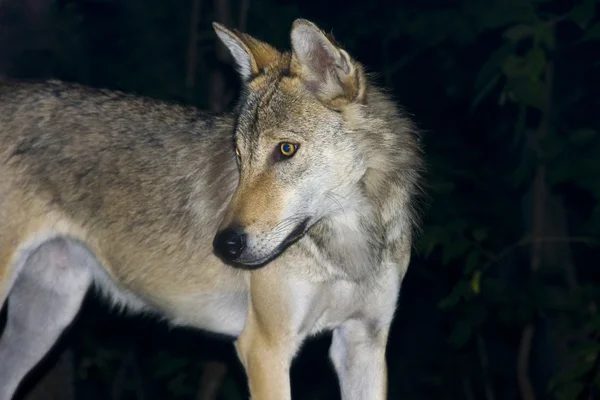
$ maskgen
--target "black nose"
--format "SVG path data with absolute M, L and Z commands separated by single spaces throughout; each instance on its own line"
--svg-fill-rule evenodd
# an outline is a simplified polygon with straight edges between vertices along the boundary
M 240 256 L 244 249 L 246 244 L 246 235 L 241 230 L 229 228 L 217 233 L 213 242 L 213 246 L 216 252 L 227 260 L 234 261 Z

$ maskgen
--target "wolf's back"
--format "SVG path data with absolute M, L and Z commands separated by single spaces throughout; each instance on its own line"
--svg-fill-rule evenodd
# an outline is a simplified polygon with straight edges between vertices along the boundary
M 237 171 L 231 138 L 232 123 L 230 118 L 209 116 L 193 108 L 122 93 L 51 81 L 38 83 L 7 82 L 0 85 L 0 174 L 10 178 L 28 193 L 40 197 L 79 220 L 100 219 L 105 222 L 127 220 L 131 224 L 145 224 L 175 215 L 183 218 L 192 201 L 208 210 L 217 210 L 227 201 L 237 182 Z M 196 192 L 200 187 L 205 191 L 202 197 L 196 198 Z
M 0 143 L 4 153 L 11 147 L 13 155 L 26 155 L 28 151 L 38 150 L 41 156 L 44 150 L 53 150 L 52 157 L 57 158 L 63 156 L 86 157 L 89 162 L 110 150 L 114 155 L 134 161 L 141 156 L 143 164 L 167 160 L 172 156 L 180 159 L 188 153 L 196 151 L 196 156 L 210 156 L 214 153 L 212 147 L 220 148 L 224 143 L 231 143 L 232 123 L 231 118 L 210 116 L 193 108 L 118 92 L 53 81 L 29 83 L 10 81 L 0 83 Z M 231 153 L 233 148 L 229 144 L 226 149 Z

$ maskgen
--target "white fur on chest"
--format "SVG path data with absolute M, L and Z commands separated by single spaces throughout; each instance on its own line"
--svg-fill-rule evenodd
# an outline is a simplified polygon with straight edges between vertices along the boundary
M 302 279 L 292 279 L 288 282 L 289 294 L 294 304 L 294 324 L 302 335 L 314 335 L 324 331 L 333 329 L 349 319 L 359 319 L 368 321 L 374 324 L 386 324 L 390 322 L 395 311 L 400 283 L 400 278 L 397 267 L 390 265 L 375 279 L 369 279 L 369 281 L 357 282 L 342 280 L 318 283 L 308 282 Z

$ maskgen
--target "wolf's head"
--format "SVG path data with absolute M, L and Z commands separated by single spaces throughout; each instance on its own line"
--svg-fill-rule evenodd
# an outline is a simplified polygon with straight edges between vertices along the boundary
M 231 31 L 218 24 L 214 24 L 215 32 L 233 55 L 244 84 L 238 109 L 234 143 L 240 173 L 240 183 L 225 213 L 224 218 L 214 241 L 215 250 L 224 258 L 242 265 L 257 267 L 279 255 L 287 246 L 305 234 L 310 227 L 321 219 L 360 206 L 361 195 L 353 195 L 362 189 L 359 182 L 367 170 L 367 163 L 352 131 L 356 118 L 364 118 L 360 110 L 366 103 L 367 81 L 362 67 L 315 25 L 305 20 L 295 20 L 291 32 L 291 53 L 282 53 L 271 46 L 243 33 Z

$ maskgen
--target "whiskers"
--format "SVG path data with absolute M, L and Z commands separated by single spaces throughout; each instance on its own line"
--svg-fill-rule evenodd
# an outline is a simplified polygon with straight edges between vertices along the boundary
M 324 210 L 324 215 L 333 214 L 339 212 L 345 213 L 345 209 L 342 202 L 347 199 L 342 196 L 333 192 L 329 190 L 325 192 L 325 197 L 330 200 L 332 204 L 328 204 L 329 207 Z
M 310 216 L 306 214 L 297 214 L 283 220 L 277 224 L 273 230 L 271 231 L 270 236 L 276 236 L 283 235 L 285 236 L 292 230 L 300 223 Z
M 343 196 L 329 190 L 324 193 L 325 199 L 324 204 L 322 204 L 323 208 L 319 210 L 315 210 L 311 213 L 303 212 L 298 213 L 284 219 L 277 224 L 273 229 L 260 239 L 261 244 L 267 242 L 278 241 L 289 234 L 300 224 L 308 219 L 315 219 L 319 220 L 330 217 L 337 214 L 348 215 L 349 211 L 348 206 L 344 206 L 346 202 L 346 198 Z
M 277 236 L 281 234 L 287 235 L 288 233 L 300 223 L 307 219 L 312 217 L 325 218 L 333 214 L 342 213 L 346 214 L 347 210 L 343 205 L 346 198 L 329 190 L 324 193 L 327 200 L 325 208 L 314 214 L 300 213 L 287 218 L 283 220 L 272 230 L 270 235 Z

